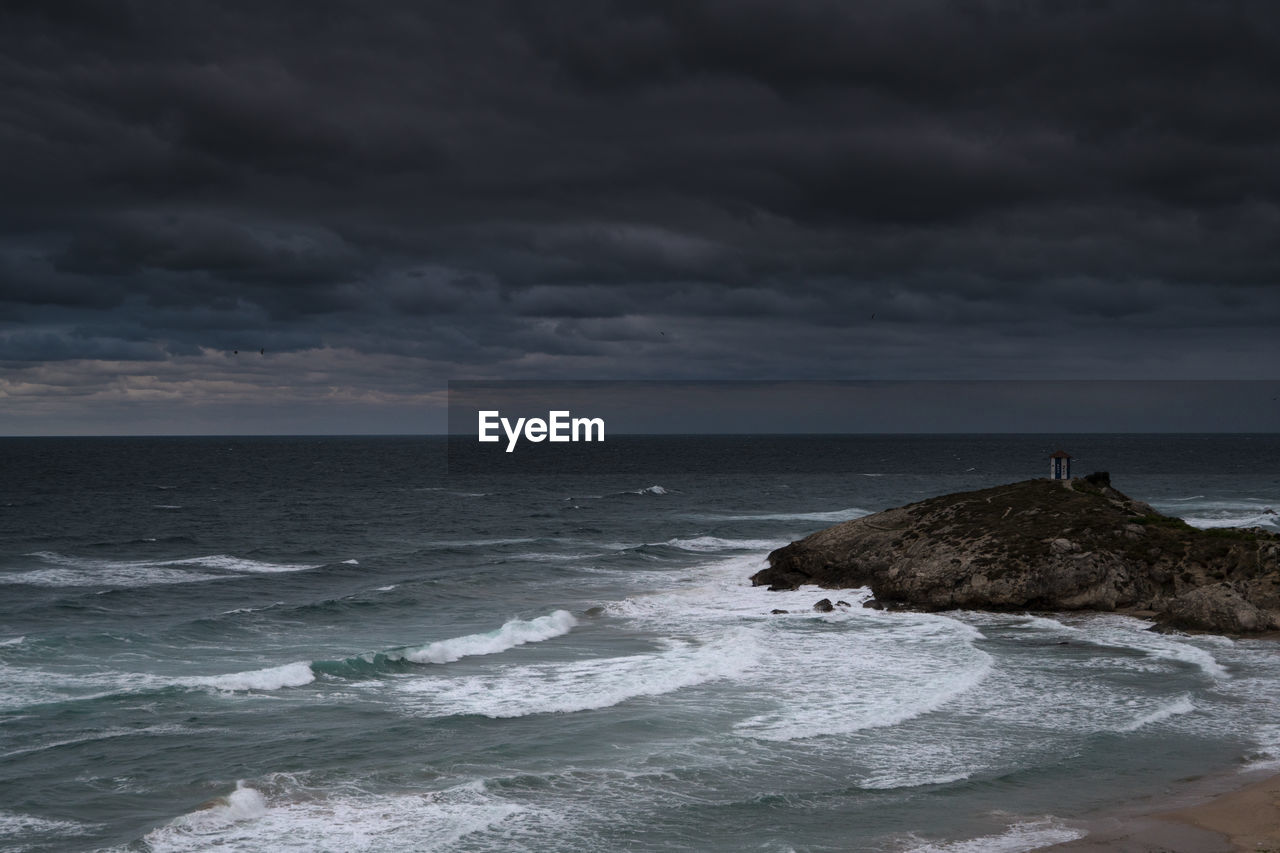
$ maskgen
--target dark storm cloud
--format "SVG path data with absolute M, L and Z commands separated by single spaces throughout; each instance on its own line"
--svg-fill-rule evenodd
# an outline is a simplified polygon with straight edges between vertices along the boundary
M 378 3 L 78 2 L 7 2 L 0 15 L 0 378 L 28 390 L 71 381 L 56 362 L 110 363 L 118 375 L 152 376 L 157 358 L 189 369 L 234 349 L 320 354 L 329 384 L 411 397 L 454 376 L 1215 376 L 1272 375 L 1280 310 L 1280 14 L 1266 2 L 1039 2 L 1012 0 L 577 2 Z M 298 375 L 269 377 L 232 360 L 226 381 L 278 396 Z

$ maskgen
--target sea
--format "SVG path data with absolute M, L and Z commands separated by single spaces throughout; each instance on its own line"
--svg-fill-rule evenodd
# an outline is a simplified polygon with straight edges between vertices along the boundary
M 1278 526 L 1280 435 L 1083 435 L 617 436 L 606 442 L 621 466 L 451 467 L 444 437 L 0 438 L 0 851 L 950 851 L 1023 851 L 1080 837 L 1090 816 L 1178 792 L 1191 778 L 1280 766 L 1280 655 L 1275 641 L 1157 632 L 1139 618 L 1091 613 L 884 612 L 862 607 L 867 589 L 772 592 L 749 583 L 771 549 L 835 523 L 931 496 L 1048 475 L 1048 453 L 1065 447 L 1080 474 L 1107 469 L 1116 488 L 1197 526 Z M 848 604 L 825 613 L 812 608 L 823 597 Z

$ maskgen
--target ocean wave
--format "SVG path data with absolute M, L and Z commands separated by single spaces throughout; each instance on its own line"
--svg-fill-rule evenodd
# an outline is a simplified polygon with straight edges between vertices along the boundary
M 666 541 L 665 545 L 687 551 L 698 552 L 713 552 L 729 550 L 772 550 L 786 544 L 786 540 L 760 539 L 730 539 L 713 536 L 699 536 L 688 538 L 673 538 Z
M 527 806 L 506 802 L 488 793 L 481 783 L 468 783 L 443 790 L 414 793 L 376 794 L 352 788 L 329 790 L 301 786 L 285 773 L 250 785 L 242 779 L 231 792 L 146 834 L 142 840 L 153 853 L 185 853 L 212 849 L 280 851 L 435 850 L 481 834 L 493 833 L 492 843 L 500 844 L 504 833 L 517 829 L 522 820 L 554 822 L 554 817 Z
M 670 649 L 658 653 L 594 659 L 561 664 L 540 664 L 505 668 L 491 676 L 450 679 L 418 679 L 398 686 L 414 710 L 434 717 L 475 715 L 497 718 L 511 718 L 543 713 L 570 713 L 611 707 L 632 699 L 662 695 L 715 681 L 738 678 L 757 666 L 762 653 L 754 634 L 742 630 L 714 642 L 703 644 L 669 640 Z
M 51 703 L 91 701 L 110 696 L 174 686 L 171 680 L 142 673 L 130 673 L 106 670 L 94 672 L 77 671 L 73 672 L 36 666 L 19 666 L 0 662 L 0 710 L 8 711 Z
M 83 836 L 95 829 L 97 825 L 65 820 L 43 818 L 32 815 L 0 810 L 0 839 L 9 844 L 15 842 L 30 841 L 42 845 L 50 843 L 66 836 Z M 7 847 L 3 849 L 17 851 L 28 849 L 24 846 Z
M 670 490 L 660 485 L 655 484 L 637 489 L 614 493 L 612 496 L 617 497 L 632 495 L 651 496 L 659 496 L 669 494 Z
M 558 610 L 548 615 L 529 620 L 510 620 L 494 631 L 470 635 L 434 642 L 424 646 L 399 652 L 404 659 L 414 663 L 426 663 L 439 664 L 453 662 L 465 657 L 500 653 L 523 644 L 542 641 L 566 634 L 578 624 L 576 618 L 566 610 Z
M 1280 725 L 1265 725 L 1254 730 L 1252 736 L 1257 748 L 1255 752 L 1248 757 L 1250 766 L 1258 768 L 1280 768 Z
M 794 521 L 839 522 L 867 516 L 872 511 L 855 507 L 837 510 L 787 513 L 731 514 L 692 514 L 688 517 L 704 520 L 725 521 Z
M 1086 832 L 1080 829 L 1067 826 L 1055 818 L 1045 818 L 1015 823 L 1001 834 L 966 840 L 945 842 L 934 842 L 911 848 L 909 853 L 1021 853 L 1071 841 L 1084 837 Z
M 19 584 L 49 587 L 70 587 L 93 586 L 127 587 L 203 582 L 246 574 L 291 572 L 315 569 L 318 565 L 285 564 L 264 562 L 222 554 L 180 559 L 128 561 L 75 557 L 52 552 L 35 552 L 28 555 L 46 563 L 50 567 L 0 575 L 0 584 Z M 196 569 L 211 569 L 222 573 L 216 574 Z
M 1152 658 L 1180 663 L 1197 667 L 1206 675 L 1215 680 L 1227 680 L 1230 676 L 1225 667 L 1217 661 L 1212 653 L 1174 635 L 1157 634 L 1150 631 L 1150 623 L 1135 618 L 1108 614 L 1098 614 L 1081 622 L 1080 627 L 1087 641 L 1097 645 L 1140 651 Z
M 180 685 L 196 687 L 210 687 L 218 690 L 235 692 L 242 691 L 272 691 L 290 687 L 298 687 L 312 683 L 317 677 L 308 662 L 294 662 L 282 665 L 255 670 L 212 676 L 200 676 L 182 680 Z
M 402 647 L 385 651 L 361 654 L 343 659 L 314 661 L 310 666 L 314 671 L 343 679 L 366 678 L 383 673 L 402 673 L 414 671 L 418 665 L 451 663 L 466 657 L 499 654 L 515 647 L 564 635 L 578 624 L 576 617 L 563 609 L 529 620 L 512 619 L 493 631 L 436 641 L 419 647 Z M 384 589 L 395 589 L 394 584 Z
M 1119 731 L 1126 732 L 1136 731 L 1146 726 L 1166 720 L 1172 717 L 1193 712 L 1196 707 L 1188 695 L 1182 695 L 1151 712 L 1143 715 L 1119 728 Z
M 1255 511 L 1247 513 L 1224 513 L 1211 516 L 1199 515 L 1182 517 L 1184 521 L 1191 526 L 1202 529 L 1241 528 L 1263 526 L 1280 527 L 1280 517 L 1275 514 Z
M 0 646 L 14 646 L 22 644 L 25 640 L 25 636 L 20 636 L 3 640 L 0 640 Z
M 119 728 L 93 732 L 82 736 L 43 743 L 0 754 L 0 758 L 10 758 L 62 747 L 132 736 L 148 737 L 158 735 L 181 735 L 208 732 L 209 728 L 197 730 L 174 724 L 162 724 L 138 728 Z
M 853 639 L 835 632 L 817 649 L 785 652 L 772 671 L 796 688 L 776 710 L 751 717 L 736 724 L 732 730 L 740 736 L 767 741 L 791 741 L 821 736 L 846 735 L 871 729 L 895 726 L 938 710 L 984 683 L 993 668 L 992 656 L 976 648 L 968 632 L 935 625 L 899 624 L 887 627 L 880 636 L 859 636 L 859 657 L 850 660 L 839 652 Z M 795 641 L 791 637 L 772 640 L 771 648 L 783 648 Z M 817 667 L 803 657 L 807 653 L 824 662 Z M 825 661 L 845 659 L 839 667 L 825 666 Z
M 885 770 L 858 780 L 857 786 L 865 790 L 887 790 L 944 785 L 965 781 L 974 774 L 970 771 L 963 771 L 936 773 L 905 768 Z
M 199 557 L 165 561 L 162 565 L 194 565 L 240 573 L 285 573 L 311 570 L 322 567 L 319 564 L 307 564 L 275 563 L 236 557 L 229 555 L 212 555 Z

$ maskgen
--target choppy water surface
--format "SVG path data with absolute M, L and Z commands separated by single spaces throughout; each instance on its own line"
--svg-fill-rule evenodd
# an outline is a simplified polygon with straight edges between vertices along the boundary
M 1280 458 L 1276 437 L 968 437 L 764 438 L 742 444 L 745 471 L 758 453 L 761 474 L 706 471 L 694 441 L 677 438 L 644 440 L 627 475 L 445 475 L 439 439 L 0 439 L 0 850 L 797 850 L 1024 850 L 1080 834 L 1074 821 L 1091 810 L 1148 794 L 1187 776 L 1280 758 L 1280 661 L 1271 642 L 1156 634 L 1139 621 L 1112 615 L 891 614 L 860 608 L 865 590 L 833 594 L 852 606 L 821 615 L 810 608 L 826 591 L 767 592 L 746 581 L 771 548 L 841 520 L 923 497 L 1041 475 L 1042 455 L 1067 441 L 1083 465 L 1110 469 L 1116 487 L 1200 526 L 1275 523 L 1280 474 L 1259 470 L 1256 460 Z M 844 454 L 841 474 L 778 472 L 779 454 L 812 460 Z

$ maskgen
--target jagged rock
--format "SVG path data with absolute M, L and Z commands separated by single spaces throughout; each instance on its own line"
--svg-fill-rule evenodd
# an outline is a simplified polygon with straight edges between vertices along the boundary
M 862 606 L 867 609 L 884 610 L 885 608 L 884 604 L 873 597 L 864 601 Z
M 814 604 L 813 609 L 818 612 L 829 612 L 833 611 L 834 607 L 830 599 L 825 599 L 825 598 Z
M 838 607 L 848 608 L 852 606 L 848 602 L 839 600 L 834 603 Z
M 770 612 L 771 615 L 784 615 L 789 613 L 789 611 L 784 609 L 772 609 Z
M 1236 633 L 1267 630 L 1280 625 L 1280 536 L 1258 528 L 1199 531 L 1111 488 L 1108 476 L 1078 480 L 1036 480 L 939 497 L 836 525 L 772 552 L 768 567 L 752 577 L 753 584 L 791 590 L 807 583 L 830 588 L 870 587 L 874 598 L 863 605 L 872 608 L 1023 610 L 1099 610 L 1152 611 L 1162 622 L 1202 630 Z

